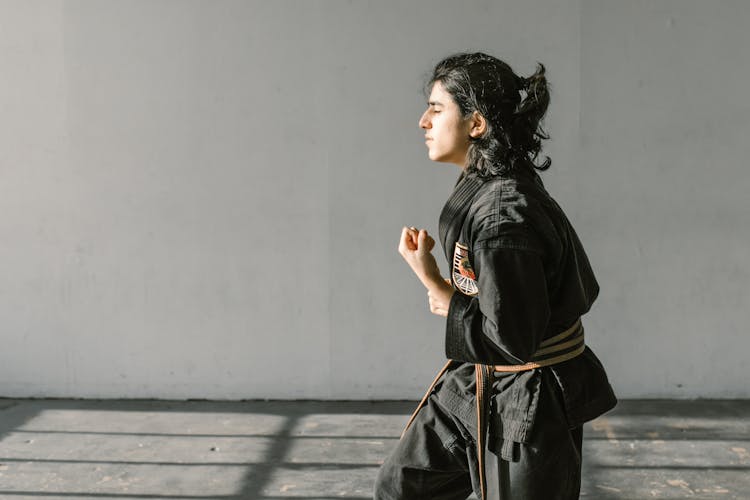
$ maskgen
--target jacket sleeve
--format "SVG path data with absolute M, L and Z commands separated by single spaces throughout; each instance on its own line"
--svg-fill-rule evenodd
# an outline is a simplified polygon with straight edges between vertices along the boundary
M 541 255 L 536 251 L 516 245 L 488 246 L 475 247 L 473 254 L 473 266 L 476 273 L 479 292 L 477 296 L 472 297 L 456 291 L 451 300 L 448 312 L 446 334 L 446 354 L 448 358 L 472 363 L 493 364 L 521 364 L 529 361 L 537 349 L 547 327 L 550 315 L 546 281 Z

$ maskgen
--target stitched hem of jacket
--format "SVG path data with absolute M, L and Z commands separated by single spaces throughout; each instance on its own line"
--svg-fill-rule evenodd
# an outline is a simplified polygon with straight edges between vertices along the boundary
M 473 396 L 469 399 L 447 387 L 441 387 L 437 393 L 438 401 L 455 416 L 459 419 L 471 434 L 474 439 L 476 438 L 476 415 L 474 409 L 475 405 Z
M 539 388 L 536 389 L 536 394 L 532 395 L 529 407 L 525 409 L 516 408 L 511 402 L 518 400 L 517 393 L 526 387 L 514 381 L 507 391 L 507 400 L 500 410 L 500 414 L 493 415 L 490 425 L 496 425 L 500 430 L 499 434 L 497 427 L 490 432 L 504 439 L 520 443 L 526 443 L 535 420 L 538 392 Z M 459 393 L 442 383 L 437 390 L 437 398 L 439 402 L 463 423 L 472 436 L 476 436 L 476 408 L 474 395 L 469 393 Z M 493 396 L 493 407 L 499 396 L 496 392 Z M 528 371 L 529 376 L 539 376 Z

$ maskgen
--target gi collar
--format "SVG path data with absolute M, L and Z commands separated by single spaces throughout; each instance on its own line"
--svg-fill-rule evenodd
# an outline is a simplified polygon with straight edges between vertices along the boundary
M 462 173 L 455 187 L 453 192 L 447 201 L 441 213 L 439 220 L 439 235 L 446 257 L 450 263 L 452 259 L 452 254 L 455 243 L 460 237 L 462 226 L 472 201 L 474 197 L 484 183 L 484 180 L 472 171 L 470 174 Z M 471 242 L 461 242 L 468 245 Z

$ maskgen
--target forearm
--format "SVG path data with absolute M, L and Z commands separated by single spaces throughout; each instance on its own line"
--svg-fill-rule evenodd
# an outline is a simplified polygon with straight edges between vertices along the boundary
M 435 269 L 431 271 L 421 271 L 414 270 L 416 276 L 429 292 L 438 292 L 447 284 L 445 279 L 440 274 L 439 270 Z
M 448 310 L 450 303 L 455 291 L 449 281 L 444 279 L 437 273 L 422 282 L 427 289 L 431 312 L 444 317 L 448 315 Z

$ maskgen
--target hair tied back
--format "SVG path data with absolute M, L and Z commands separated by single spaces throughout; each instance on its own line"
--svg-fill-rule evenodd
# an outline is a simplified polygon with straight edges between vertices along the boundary
M 551 162 L 548 157 L 540 164 L 536 163 L 541 148 L 541 141 L 550 138 L 540 125 L 549 103 L 549 96 L 544 66 L 538 62 L 535 73 L 528 77 L 518 76 L 507 63 L 485 53 L 458 53 L 444 59 L 436 65 L 429 81 L 429 86 L 439 81 L 456 103 L 463 117 L 467 117 L 476 110 L 487 119 L 487 129 L 484 135 L 471 141 L 467 155 L 467 170 L 477 171 L 482 177 L 506 174 L 516 170 L 531 167 L 537 170 L 546 170 Z
M 525 78 L 521 76 L 517 76 L 516 80 L 516 84 L 520 98 L 514 110 L 514 114 L 516 115 L 522 112 L 522 107 L 528 96 L 529 83 L 529 79 Z

